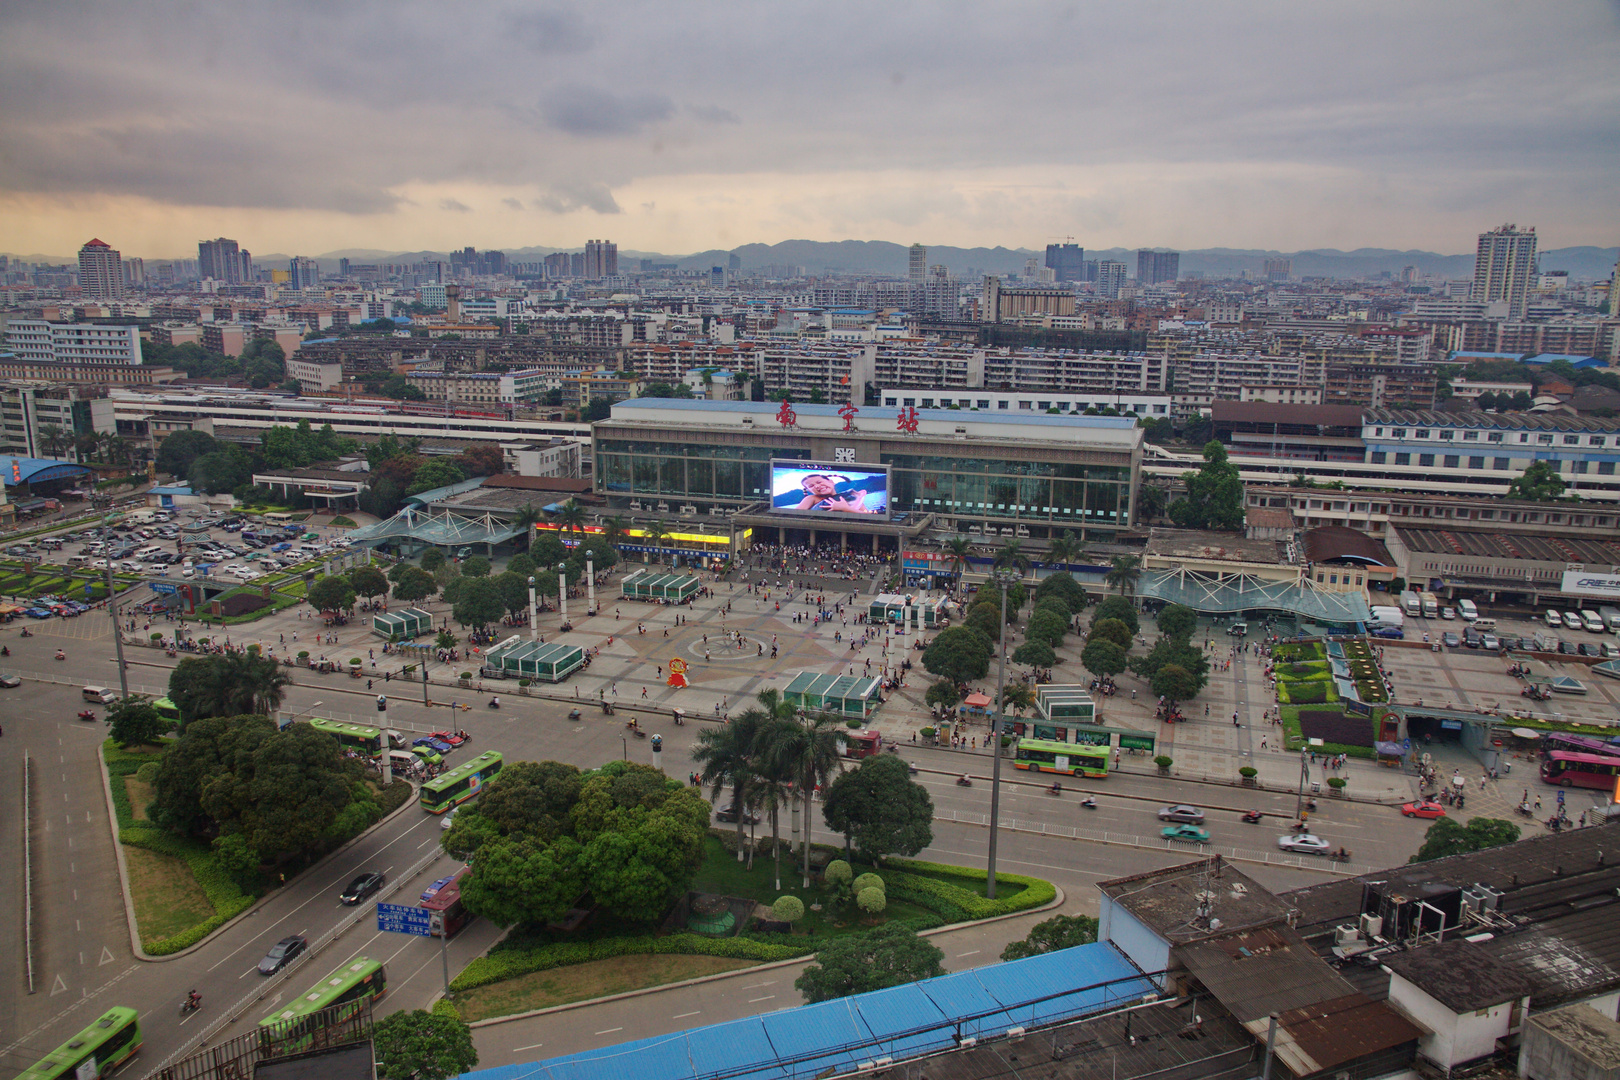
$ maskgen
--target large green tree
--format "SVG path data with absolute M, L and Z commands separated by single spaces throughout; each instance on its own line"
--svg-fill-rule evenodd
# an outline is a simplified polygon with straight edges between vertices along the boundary
M 804 809 L 803 864 L 802 888 L 810 888 L 811 825 L 811 800 L 818 784 L 825 787 L 842 768 L 842 721 L 826 712 L 810 716 L 794 715 L 791 706 L 778 700 L 775 690 L 757 694 L 767 712 L 782 719 L 773 732 L 767 758 L 771 768 L 781 776 L 790 777 Z
M 1522 474 L 1509 485 L 1508 497 L 1533 501 L 1547 501 L 1561 498 L 1567 486 L 1559 474 L 1557 464 L 1549 461 L 1535 461 Z
M 306 593 L 309 604 L 319 612 L 334 613 L 345 611 L 352 607 L 355 601 L 355 588 L 347 577 L 340 575 L 328 575 L 320 578 L 310 585 Z
M 374 566 L 362 565 L 350 570 L 349 581 L 356 595 L 369 599 L 387 595 L 389 590 L 389 583 L 384 573 Z
M 219 449 L 220 445 L 210 433 L 193 430 L 180 430 L 167 435 L 159 446 L 155 461 L 155 470 L 183 479 L 190 477 L 192 466 L 198 458 Z
M 712 799 L 729 785 L 732 795 L 732 806 L 741 810 L 751 810 L 756 802 L 755 780 L 761 769 L 761 760 L 768 746 L 769 732 L 774 722 L 772 717 L 761 709 L 747 709 L 728 723 L 699 732 L 691 755 L 703 784 L 710 789 Z M 738 862 L 743 860 L 748 847 L 744 842 L 746 813 L 738 812 L 735 820 Z
M 1092 615 L 1093 625 L 1098 621 L 1108 619 L 1118 619 L 1126 625 L 1134 637 L 1140 630 L 1139 616 L 1130 601 L 1120 596 L 1109 596 L 1099 603 Z
M 194 458 L 188 476 L 189 485 L 196 490 L 210 494 L 229 492 L 250 483 L 254 467 L 253 459 L 241 448 L 232 444 L 221 444 L 218 448 Z
M 1058 659 L 1052 647 L 1044 641 L 1031 638 L 1014 650 L 1010 658 L 1016 663 L 1039 668 L 1052 668 Z
M 407 603 L 423 600 L 437 592 L 438 586 L 434 576 L 421 568 L 401 563 L 404 567 L 393 590 L 393 595 L 396 600 Z
M 1156 620 L 1157 626 L 1163 635 L 1189 640 L 1197 627 L 1197 613 L 1192 609 L 1183 605 L 1173 604 L 1167 606 L 1158 613 Z
M 1163 699 L 1170 705 L 1192 699 L 1203 686 L 1199 679 L 1185 668 L 1173 663 L 1166 663 L 1156 672 L 1151 681 L 1151 687 L 1154 694 Z
M 922 661 L 924 669 L 934 675 L 960 683 L 981 679 L 987 674 L 993 646 L 991 640 L 982 632 L 970 626 L 948 628 L 938 634 L 923 652 Z
M 483 628 L 499 621 L 504 610 L 500 587 L 492 578 L 458 578 L 459 587 L 452 602 L 452 616 L 460 625 L 476 628 Z
M 420 1010 L 395 1012 L 376 1024 L 372 1034 L 379 1080 L 447 1080 L 473 1069 L 479 1061 L 469 1026 L 457 1017 Z
M 1008 961 L 1093 943 L 1097 940 L 1099 920 L 1085 915 L 1073 916 L 1059 915 L 1036 924 L 1024 939 L 1009 943 L 1000 954 L 1000 960 Z
M 1242 528 L 1245 516 L 1243 484 L 1236 466 L 1230 463 L 1225 445 L 1212 439 L 1203 448 L 1204 465 L 1197 471 L 1184 473 L 1182 478 L 1187 494 L 1170 505 L 1168 514 L 1178 526 L 1185 528 L 1231 530 Z
M 433 458 L 428 460 L 417 469 L 405 491 L 406 496 L 414 495 L 437 488 L 458 484 L 465 480 L 466 476 L 462 469 L 451 460 L 446 458 Z
M 1081 651 L 1080 660 L 1083 667 L 1094 675 L 1111 677 L 1125 670 L 1126 666 L 1126 652 L 1112 641 L 1101 637 L 1091 638 Z
M 825 793 L 823 816 L 830 829 L 845 835 L 846 853 L 852 844 L 863 859 L 876 863 L 887 855 L 914 856 L 932 843 L 933 804 L 927 789 L 910 778 L 908 764 L 895 755 L 881 754 L 864 758 L 856 769 L 842 773 Z
M 111 737 L 121 747 L 158 744 L 171 725 L 159 715 L 150 702 L 137 697 L 125 697 L 109 707 L 105 718 L 110 730 Z
M 1510 844 L 1520 839 L 1520 829 L 1516 824 L 1502 819 L 1475 817 L 1463 825 L 1448 817 L 1436 819 L 1426 832 L 1424 842 L 1417 853 L 1408 860 L 1414 863 Z
M 168 685 L 168 696 L 176 705 L 186 723 L 200 718 L 246 714 L 268 715 L 279 707 L 290 679 L 279 665 L 251 650 L 210 656 L 185 658 L 172 670 Z
M 944 975 L 943 952 L 909 927 L 897 922 L 891 922 L 866 933 L 832 938 L 816 955 L 816 963 L 805 969 L 794 983 L 808 1003 L 816 1003 Z
M 1034 596 L 1037 604 L 1050 597 L 1055 597 L 1063 602 L 1070 612 L 1079 612 L 1087 606 L 1088 599 L 1084 589 L 1068 571 L 1059 571 L 1046 576 L 1035 589 Z
M 267 861 L 276 861 L 319 846 L 325 830 L 356 797 L 361 786 L 354 765 L 342 757 L 336 739 L 306 724 L 294 723 L 280 730 L 255 725 L 255 736 L 238 740 L 225 762 L 228 770 L 204 783 L 200 807 L 224 833 L 241 833 L 248 845 Z
M 1042 641 L 1054 648 L 1061 645 L 1069 625 L 1068 618 L 1049 609 L 1041 609 L 1032 615 L 1027 628 L 1026 637 L 1028 641 Z
M 1102 640 L 1111 642 L 1123 650 L 1128 651 L 1133 643 L 1134 636 L 1129 626 L 1117 618 L 1098 618 L 1091 625 L 1088 635 L 1088 641 Z

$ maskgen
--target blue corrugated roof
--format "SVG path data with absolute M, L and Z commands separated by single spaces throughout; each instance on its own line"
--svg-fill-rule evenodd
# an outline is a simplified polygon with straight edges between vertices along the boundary
M 533 1063 L 507 1065 L 463 1074 L 462 1080 L 689 1080 L 722 1072 L 736 1080 L 788 1080 L 812 1077 L 831 1068 L 843 1070 L 884 1055 L 900 1060 L 952 1046 L 958 1022 L 963 1035 L 994 1035 L 1018 1024 L 1027 1026 L 1086 1015 L 1134 1001 L 1155 987 L 1111 944 L 1098 943 L 827 1002 L 780 1011 Z M 1052 1000 L 1021 1004 L 1044 996 Z
M 0 458 L 0 464 L 3 468 L 5 486 L 12 486 L 16 483 L 26 483 L 39 482 L 89 474 L 91 470 L 77 463 L 63 460 L 5 456 Z

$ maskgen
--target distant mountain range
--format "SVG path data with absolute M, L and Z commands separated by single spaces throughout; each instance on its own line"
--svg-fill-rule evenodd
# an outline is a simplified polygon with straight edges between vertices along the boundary
M 1213 248 L 1181 251 L 1181 272 L 1200 272 L 1209 277 L 1259 276 L 1267 259 L 1291 258 L 1293 276 L 1319 276 L 1349 279 L 1399 273 L 1409 265 L 1423 274 L 1461 280 L 1473 274 L 1473 255 L 1367 248 L 1345 251 L 1322 249 L 1293 252 L 1251 249 Z M 831 271 L 905 276 L 909 265 L 908 246 L 893 242 L 848 240 L 835 242 L 791 240 L 773 244 L 747 244 L 729 251 L 717 249 L 680 256 L 620 249 L 620 260 L 644 258 L 692 271 L 727 265 L 730 255 L 737 255 L 744 269 L 772 266 L 804 267 L 812 275 Z M 1028 258 L 1044 259 L 1044 250 L 929 246 L 929 265 L 945 265 L 955 277 L 1021 273 Z M 1565 270 L 1574 278 L 1604 280 L 1613 272 L 1620 248 L 1581 246 L 1541 251 L 1540 264 L 1542 271 Z M 338 261 L 410 263 L 427 260 L 448 261 L 448 253 L 426 251 L 394 252 L 371 249 L 345 249 L 315 256 L 324 271 L 337 271 Z M 1136 249 L 1087 249 L 1085 258 L 1124 261 L 1134 275 Z M 511 262 L 533 262 L 564 248 L 528 247 L 502 249 Z M 77 257 L 26 255 L 13 257 L 25 262 L 74 263 Z M 255 253 L 255 262 L 262 266 L 288 262 L 289 255 Z

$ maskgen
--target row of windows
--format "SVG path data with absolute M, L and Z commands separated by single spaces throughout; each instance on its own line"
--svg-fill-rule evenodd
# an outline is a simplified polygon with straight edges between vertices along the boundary
M 1398 452 L 1390 455 L 1383 451 L 1375 451 L 1370 454 L 1370 464 L 1386 464 L 1391 456 L 1395 465 L 1411 465 L 1415 456 L 1418 467 L 1434 467 L 1438 456 L 1432 453 L 1413 454 L 1404 452 Z M 1492 457 L 1490 468 L 1495 471 L 1511 471 L 1511 458 L 1505 457 Z M 1589 463 L 1585 461 L 1564 462 L 1571 473 L 1579 475 L 1589 474 Z M 1616 474 L 1615 462 L 1597 462 L 1595 472 L 1599 476 L 1611 476 Z M 1438 455 L 1444 468 L 1460 468 L 1462 460 L 1461 455 Z M 1486 469 L 1486 456 L 1468 456 L 1466 468 L 1473 470 Z
M 1089 408 L 1115 408 L 1120 411 L 1144 414 L 1164 415 L 1168 413 L 1168 405 L 1155 404 L 1150 407 L 1144 403 L 1117 403 L 1113 401 L 1083 402 L 1024 400 L 1019 398 L 1016 403 L 1017 411 L 1047 411 L 1055 408 L 1060 413 L 1072 411 L 1082 413 Z M 952 398 L 947 397 L 936 399 L 929 397 L 887 397 L 884 401 L 885 407 L 897 407 L 948 408 L 954 406 L 965 409 L 990 410 L 992 399 Z M 995 408 L 1000 411 L 1012 411 L 1012 399 L 995 401 Z
M 1340 584 L 1340 573 L 1334 572 L 1326 575 L 1326 584 Z M 1363 584 L 1363 573 L 1355 573 L 1353 583 L 1358 586 Z M 1324 583 L 1324 572 L 1318 569 L 1315 579 L 1317 583 Z M 1347 572 L 1343 574 L 1343 583 L 1352 585 L 1352 575 Z
M 1552 433 L 1519 432 L 1517 441 L 1521 444 L 1529 444 L 1534 433 L 1536 445 L 1547 445 L 1580 446 L 1584 437 L 1588 447 L 1603 447 L 1609 444 L 1603 435 L 1564 434 L 1557 437 Z M 1389 433 L 1391 438 L 1400 439 L 1410 438 L 1424 440 L 1435 437 L 1442 441 L 1454 441 L 1457 433 L 1451 429 L 1440 429 L 1436 434 L 1427 429 L 1419 429 L 1391 428 Z M 1485 431 L 1485 442 L 1500 443 L 1507 441 L 1505 431 Z M 1478 441 L 1481 433 L 1477 430 L 1464 430 L 1460 441 Z M 1374 437 L 1383 437 L 1384 427 L 1374 428 Z M 1615 444 L 1620 447 L 1620 439 Z

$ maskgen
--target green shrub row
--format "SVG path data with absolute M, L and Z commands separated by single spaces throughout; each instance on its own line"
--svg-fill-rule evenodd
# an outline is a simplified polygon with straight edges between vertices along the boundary
M 792 946 L 767 943 L 746 938 L 712 939 L 689 933 L 678 933 L 664 937 L 613 937 L 584 942 L 557 943 L 526 949 L 509 949 L 476 958 L 451 982 L 451 990 L 466 990 L 540 971 L 626 955 L 700 955 L 768 962 L 790 959 L 813 952 L 817 943 L 811 939 L 798 939 L 803 943 Z
M 462 1019 L 460 1012 L 452 1002 L 444 998 L 439 998 L 433 1005 L 429 1011 L 435 1015 L 447 1016 L 458 1021 Z
M 1056 886 L 1042 879 L 1013 874 L 997 873 L 998 884 L 1019 885 L 1024 887 L 1013 895 L 990 900 L 970 889 L 943 881 L 932 875 L 955 877 L 974 882 L 984 882 L 988 876 L 986 870 L 901 859 L 892 859 L 885 862 L 884 877 L 890 897 L 908 900 L 937 911 L 951 921 L 977 920 L 1039 907 L 1056 899 Z M 961 911 L 966 918 L 952 918 L 944 909 L 947 905 Z
M 213 916 L 177 934 L 164 938 L 142 940 L 143 949 L 150 955 L 156 956 L 173 954 L 199 942 L 214 930 L 247 909 L 257 898 L 243 893 L 231 875 L 219 865 L 211 848 L 199 842 L 186 840 L 154 827 L 142 825 L 120 829 L 119 839 L 125 846 L 136 847 L 183 859 L 215 911 Z
M 385 817 L 411 799 L 414 790 L 409 782 L 404 780 L 395 780 L 388 788 L 384 789 L 374 797 L 381 808 L 382 816 Z

